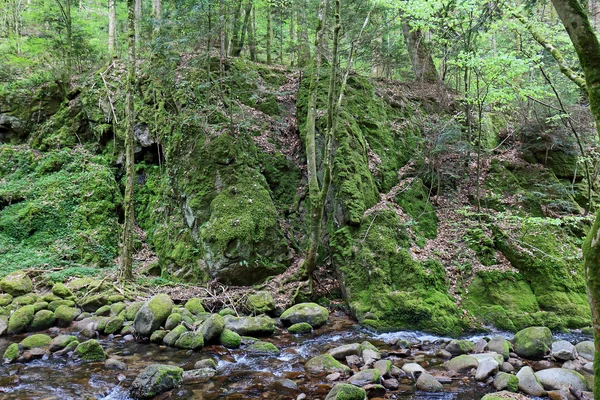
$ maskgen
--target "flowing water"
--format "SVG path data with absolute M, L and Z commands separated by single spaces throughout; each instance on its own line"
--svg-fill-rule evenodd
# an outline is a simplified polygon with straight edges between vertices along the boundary
M 435 357 L 435 350 L 447 339 L 416 332 L 400 332 L 376 334 L 358 327 L 347 316 L 335 312 L 325 326 L 308 335 L 292 335 L 278 328 L 274 335 L 263 339 L 276 345 L 282 351 L 279 356 L 251 355 L 242 349 L 228 350 L 221 346 L 208 346 L 196 352 L 175 349 L 144 342 L 126 341 L 120 337 L 99 339 L 107 353 L 124 361 L 128 367 L 128 371 L 111 371 L 104 369 L 103 363 L 82 363 L 66 357 L 50 357 L 29 362 L 0 366 L 0 399 L 10 400 L 15 399 L 74 400 L 85 399 L 128 400 L 127 390 L 141 369 L 152 363 L 166 363 L 179 366 L 186 370 L 192 369 L 197 361 L 210 357 L 218 362 L 217 375 L 199 383 L 189 384 L 185 383 L 179 388 L 158 398 L 163 399 L 294 399 L 301 393 L 305 393 L 308 399 L 323 399 L 333 385 L 323 377 L 310 376 L 305 373 L 303 365 L 310 358 L 342 344 L 368 340 L 384 352 L 393 348 L 391 344 L 402 337 L 414 344 L 412 359 L 390 358 L 397 366 L 407 361 L 418 362 L 428 370 L 441 370 L 442 360 Z M 458 379 L 445 386 L 446 391 L 440 395 L 416 391 L 412 382 L 402 380 L 398 390 L 387 392 L 385 398 L 414 400 L 421 399 L 451 399 L 464 400 L 479 399 L 492 389 L 468 379 Z M 22 337 L 0 338 L 0 353 L 12 342 L 20 341 Z M 59 333 L 70 333 L 64 330 Z

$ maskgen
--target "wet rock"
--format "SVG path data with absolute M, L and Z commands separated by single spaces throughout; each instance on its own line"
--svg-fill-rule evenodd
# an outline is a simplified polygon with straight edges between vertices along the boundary
M 32 292 L 33 288 L 33 285 L 31 280 L 25 271 L 16 271 L 4 277 L 0 282 L 0 289 L 4 292 L 9 294 L 13 296 L 20 296 Z
M 41 310 L 36 312 L 32 321 L 28 328 L 29 331 L 40 331 L 48 329 L 54 325 L 56 321 L 55 317 L 53 312 L 49 310 Z
M 104 368 L 110 370 L 126 371 L 128 369 L 127 368 L 126 364 L 122 361 L 115 358 L 109 358 L 105 361 Z
M 313 331 L 313 329 L 311 325 L 305 322 L 301 322 L 301 323 L 294 324 L 289 327 L 288 330 L 290 333 L 295 334 L 309 333 Z
M 73 297 L 73 294 L 71 290 L 66 286 L 62 283 L 57 283 L 53 285 L 52 289 L 52 293 L 56 296 L 65 299 L 63 298 L 68 298 Z
M 555 390 L 572 387 L 577 390 L 584 391 L 588 390 L 586 382 L 583 376 L 576 371 L 560 368 L 550 368 L 535 373 L 535 375 L 545 390 Z
M 386 388 L 390 390 L 397 390 L 399 386 L 399 383 L 397 379 L 393 378 L 389 378 L 382 381 L 382 385 Z
M 219 343 L 225 347 L 231 349 L 235 349 L 241 347 L 241 336 L 229 329 L 224 329 L 219 338 Z
M 327 322 L 329 314 L 327 309 L 315 303 L 301 303 L 293 306 L 288 309 L 281 315 L 280 319 L 284 324 L 289 325 L 304 322 L 309 323 L 313 328 L 317 328 L 323 325 Z
M 326 379 L 329 381 L 335 381 L 340 379 L 341 378 L 341 374 L 338 372 L 334 373 L 333 373 L 326 376 Z
M 518 332 L 514 337 L 513 342 L 515 353 L 524 358 L 535 360 L 542 359 L 548 352 L 551 347 L 553 340 L 552 332 L 546 327 L 529 327 Z
M 355 374 L 348 379 L 347 382 L 353 385 L 361 387 L 370 384 L 375 383 L 379 383 L 381 379 L 381 373 L 376 369 L 366 369 Z
M 179 325 L 164 336 L 163 341 L 164 344 L 168 346 L 173 346 L 179 337 L 185 332 L 187 332 L 187 330 L 183 325 Z
M 483 381 L 496 373 L 499 369 L 499 365 L 497 361 L 493 359 L 486 359 L 479 362 L 476 372 L 475 377 L 476 381 Z
M 194 365 L 194 369 L 211 368 L 216 370 L 217 366 L 217 364 L 212 358 L 208 358 L 196 362 Z
M 159 343 L 163 342 L 164 339 L 167 334 L 168 333 L 164 330 L 155 330 L 150 337 L 150 341 L 153 343 Z
M 1 336 L 7 333 L 8 327 L 8 317 L 6 316 L 0 316 L 0 336 Z
M 204 345 L 204 338 L 201 333 L 193 332 L 183 332 L 176 341 L 174 345 L 179 348 L 192 350 L 196 350 L 201 349 Z
M 579 343 L 575 346 L 576 350 L 580 356 L 590 361 L 594 361 L 594 342 L 592 341 L 584 341 Z
M 120 316 L 116 316 L 111 318 L 107 321 L 107 322 L 104 328 L 104 334 L 108 335 L 110 334 L 114 334 L 118 332 L 122 329 L 124 321 L 124 318 Z
M 424 368 L 420 365 L 416 363 L 405 363 L 401 368 L 404 372 L 414 377 L 416 375 L 425 372 Z
M 51 352 L 55 352 L 64 348 L 70 343 L 77 340 L 76 336 L 70 335 L 61 335 L 52 339 L 51 343 L 50 341 L 49 349 Z
M 257 341 L 248 346 L 246 350 L 251 354 L 272 355 L 279 355 L 280 353 L 279 349 L 271 343 L 262 341 Z
M 165 323 L 173 308 L 173 303 L 170 297 L 165 294 L 160 294 L 153 297 L 146 302 L 144 304 L 137 313 L 134 320 L 134 327 L 137 333 L 143 336 L 150 337 L 152 333 Z
M 473 368 L 477 368 L 479 363 L 476 358 L 469 355 L 461 355 L 454 358 L 443 364 L 449 370 L 458 372 L 462 373 L 467 372 Z
M 290 379 L 280 379 L 275 382 L 275 384 L 279 390 L 284 389 L 282 390 L 294 391 L 298 390 L 298 387 L 295 382 Z
M 19 344 L 15 343 L 11 343 L 7 348 L 4 353 L 3 358 L 3 363 L 7 364 L 13 362 L 17 360 L 20 354 Z
M 514 372 L 515 369 L 513 365 L 507 362 L 504 362 L 500 367 L 500 371 L 508 373 L 510 373 Z
M 391 373 L 391 369 L 392 363 L 390 360 L 378 360 L 378 361 L 374 363 L 374 368 L 379 370 L 382 376 L 385 377 L 389 377 Z
M 506 361 L 509 363 L 516 369 L 520 369 L 523 365 L 523 363 L 520 359 L 511 357 Z
M 351 355 L 346 357 L 346 364 L 351 367 L 355 366 L 358 367 L 362 365 L 363 365 L 363 361 L 361 357 L 355 355 Z
M 444 359 L 450 359 L 452 358 L 452 354 L 446 350 L 444 349 L 438 349 L 435 354 L 436 354 L 437 357 Z
M 439 392 L 443 391 L 443 386 L 436 378 L 431 375 L 426 373 L 422 373 L 417 380 L 416 384 L 416 388 L 423 391 L 428 392 Z
M 75 350 L 75 355 L 82 360 L 91 362 L 96 361 L 103 361 L 106 359 L 106 355 L 103 349 L 97 340 L 91 339 L 78 345 Z
M 491 352 L 495 352 L 503 356 L 504 360 L 508 360 L 510 353 L 511 346 L 509 341 L 504 338 L 500 336 L 495 336 L 490 339 L 487 345 L 488 350 Z
M 519 382 L 518 378 L 514 375 L 502 372 L 499 372 L 494 379 L 493 384 L 495 389 L 499 391 L 506 390 L 513 392 L 518 392 L 518 382 Z
M 131 397 L 135 399 L 149 399 L 174 388 L 181 384 L 183 380 L 183 370 L 178 367 L 167 365 L 157 364 L 153 364 L 143 369 L 133 382 L 130 392 Z
M 29 349 L 45 347 L 51 343 L 52 339 L 50 336 L 43 334 L 34 334 L 23 339 L 20 344 L 24 349 Z
M 361 355 L 365 364 L 370 365 L 381 358 L 381 354 L 377 348 L 368 341 L 365 341 L 360 344 L 363 348 Z
M 170 314 L 165 323 L 164 328 L 167 330 L 171 330 L 173 329 L 182 322 L 182 315 L 178 313 L 174 313 Z
M 502 391 L 500 392 L 499 392 L 487 394 L 480 400 L 529 400 L 530 398 L 524 395 L 516 393 L 512 393 L 507 391 Z
M 272 313 L 275 309 L 275 302 L 270 292 L 266 291 L 259 291 L 254 294 L 249 295 L 246 302 L 246 307 L 251 313 L 255 315 L 266 314 Z M 308 322 L 306 321 L 299 321 L 302 322 Z
M 199 329 L 203 336 L 206 343 L 214 342 L 218 340 L 221 334 L 225 328 L 225 321 L 223 317 L 218 314 L 212 314 L 204 321 Z
M 34 349 L 27 350 L 23 352 L 22 358 L 24 362 L 28 362 L 32 360 L 37 359 L 43 358 L 46 354 L 47 350 L 43 348 L 32 348 Z
M 49 301 L 48 308 L 49 310 L 55 312 L 58 307 L 63 306 L 71 307 L 75 306 L 75 302 L 71 300 L 55 300 L 50 302 Z
M 330 349 L 328 352 L 331 356 L 338 360 L 344 360 L 347 356 L 354 355 L 359 356 L 362 354 L 363 346 L 357 343 L 350 343 L 352 344 L 347 344 Z
M 367 398 L 379 398 L 385 396 L 386 392 L 386 388 L 383 385 L 379 384 L 368 384 L 363 386 L 363 388 L 367 394 Z
M 56 317 L 56 322 L 59 327 L 68 327 L 72 322 L 75 318 L 81 314 L 81 310 L 74 307 L 70 307 L 63 305 L 57 308 L 54 313 L 55 319 Z
M 224 316 L 225 328 L 229 329 L 243 336 L 258 336 L 271 335 L 275 330 L 275 322 L 272 318 L 264 316 L 252 317 L 242 317 Z
M 198 369 L 194 369 L 189 371 L 183 371 L 183 381 L 186 383 L 198 383 L 202 381 L 206 381 L 206 380 L 211 378 L 216 375 L 216 370 L 213 368 L 202 368 Z
M 60 357 L 72 352 L 74 352 L 77 347 L 80 344 L 78 340 L 74 340 L 66 345 L 62 350 L 59 350 L 53 353 L 56 357 Z
M 322 354 L 312 358 L 305 364 L 305 368 L 307 373 L 314 374 L 328 374 L 338 372 L 343 375 L 347 375 L 351 371 L 350 368 L 342 364 L 338 361 L 328 354 Z
M 559 340 L 561 341 L 556 341 L 552 343 L 551 354 L 555 359 L 565 361 L 570 360 L 574 360 L 577 355 L 574 344 L 573 346 L 570 342 L 563 340 Z
M 325 400 L 364 400 L 366 397 L 366 393 L 364 389 L 355 386 L 350 384 L 338 383 L 331 390 L 326 396 Z
M 544 396 L 546 392 L 543 387 L 534 374 L 532 368 L 525 366 L 518 372 L 516 376 L 519 380 L 518 386 L 521 391 L 529 395 L 539 397 Z
M 474 343 L 470 341 L 466 340 L 451 340 L 445 348 L 445 349 L 454 356 L 462 355 L 463 354 L 470 353 L 474 348 Z

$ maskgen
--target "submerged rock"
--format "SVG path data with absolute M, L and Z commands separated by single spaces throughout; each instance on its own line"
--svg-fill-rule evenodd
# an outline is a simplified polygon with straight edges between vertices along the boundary
M 216 370 L 213 368 L 206 367 L 202 368 L 198 368 L 191 370 L 183 372 L 183 381 L 187 383 L 197 383 L 207 379 L 211 378 L 216 375 Z
M 515 336 L 513 340 L 514 349 L 515 353 L 524 358 L 531 359 L 542 359 L 548 352 L 552 346 L 553 338 L 551 331 L 546 327 L 529 327 L 518 332 Z
M 159 294 L 150 299 L 140 308 L 135 317 L 134 322 L 134 329 L 142 336 L 150 337 L 152 333 L 165 323 L 172 311 L 173 303 L 170 297 L 165 294 Z
M 174 388 L 181 384 L 183 380 L 183 369 L 174 366 L 159 364 L 152 364 L 141 371 L 132 384 L 130 395 L 135 399 L 149 399 Z
M 283 323 L 289 325 L 304 322 L 310 324 L 313 328 L 317 328 L 325 324 L 327 321 L 329 314 L 327 309 L 315 303 L 301 303 L 293 306 L 288 309 L 282 314 L 280 318 Z

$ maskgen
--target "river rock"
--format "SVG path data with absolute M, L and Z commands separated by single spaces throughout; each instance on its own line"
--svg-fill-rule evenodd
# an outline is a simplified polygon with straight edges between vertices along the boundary
M 75 306 L 75 302 L 71 300 L 55 300 L 50 302 L 49 301 L 48 308 L 49 310 L 55 312 L 58 307 L 63 306 L 71 307 Z
M 461 373 L 467 372 L 473 368 L 477 368 L 479 363 L 478 360 L 470 355 L 461 355 L 454 358 L 444 363 L 445 368 L 451 371 L 455 371 Z
M 183 371 L 183 381 L 187 384 L 199 383 L 208 379 L 216 375 L 216 370 L 213 368 L 208 368 L 200 368 L 187 371 Z
M 28 325 L 32 322 L 34 317 L 35 309 L 32 305 L 27 305 L 17 309 L 11 316 L 8 323 L 7 334 L 15 334 L 23 332 L 27 329 Z
M 499 372 L 494 379 L 493 384 L 495 389 L 499 391 L 506 390 L 513 392 L 518 392 L 518 382 L 519 382 L 518 378 L 514 375 L 503 372 Z
M 110 370 L 126 371 L 128 369 L 127 368 L 126 364 L 122 361 L 115 358 L 110 358 L 105 361 L 104 368 Z
M 594 361 L 594 342 L 592 341 L 584 341 L 579 343 L 575 346 L 576 350 L 580 356 L 587 360 L 592 361 Z
M 246 307 L 251 313 L 255 315 L 272 313 L 276 307 L 275 302 L 270 292 L 266 291 L 260 291 L 253 294 L 249 295 L 246 302 Z
M 404 372 L 414 377 L 416 374 L 420 374 L 425 372 L 425 369 L 420 365 L 416 363 L 405 363 L 401 368 Z
M 1 294 L 0 295 L 0 307 L 3 307 L 8 305 L 12 303 L 13 299 L 13 296 L 7 293 L 3 293 Z
M 34 334 L 23 339 L 20 344 L 24 349 L 29 349 L 47 347 L 51 343 L 52 339 L 50 336 L 43 334 Z
M 66 286 L 62 283 L 58 282 L 60 283 L 55 283 L 52 288 L 52 294 L 59 297 L 64 299 L 67 298 L 73 297 L 73 294 L 71 290 Z
M 514 349 L 515 353 L 524 358 L 531 359 L 542 359 L 548 352 L 552 345 L 553 339 L 551 331 L 546 327 L 529 327 L 518 332 L 515 336 L 513 340 Z
M 313 329 L 311 325 L 305 322 L 301 322 L 301 323 L 294 324 L 287 328 L 289 333 L 296 334 L 309 333 L 313 331 Z
M 193 314 L 196 315 L 200 314 L 205 312 L 205 309 L 204 309 L 202 300 L 199 298 L 190 298 L 186 303 L 184 307 Z
M 54 325 L 56 321 L 55 316 L 53 312 L 49 310 L 40 310 L 35 313 L 33 320 L 27 330 L 34 332 L 35 331 L 40 331 L 48 329 Z
M 575 397 L 566 389 L 562 389 L 558 390 L 548 391 L 547 394 L 550 400 L 575 400 Z
M 262 341 L 256 341 L 248 346 L 246 349 L 250 354 L 267 355 L 273 355 L 278 356 L 280 353 L 279 349 L 271 343 Z
M 379 384 L 368 384 L 363 386 L 364 391 L 365 390 L 368 399 L 375 398 L 381 398 L 385 395 L 387 391 L 385 387 L 383 385 Z
M 305 364 L 305 368 L 308 373 L 313 374 L 328 374 L 338 372 L 343 375 L 346 375 L 351 372 L 350 368 L 342 364 L 338 361 L 328 354 L 321 354 L 323 355 L 318 355 L 312 358 Z
M 357 343 L 350 343 L 352 344 L 347 344 L 339 346 L 329 350 L 328 353 L 333 357 L 338 360 L 345 360 L 346 357 L 350 355 L 355 355 L 359 356 L 362 354 L 363 346 Z
M 159 364 L 152 364 L 141 371 L 132 384 L 130 392 L 130 396 L 136 399 L 149 399 L 178 386 L 183 382 L 183 369 L 174 366 Z
M 504 360 L 508 360 L 510 352 L 511 347 L 509 341 L 504 338 L 500 336 L 495 336 L 490 339 L 487 345 L 488 350 L 491 352 L 495 352 L 503 356 Z
M 0 282 L 0 289 L 4 292 L 9 294 L 13 296 L 20 296 L 32 292 L 33 288 L 33 285 L 31 280 L 25 271 L 16 271 L 4 277 Z
M 234 317 L 228 315 L 224 317 L 225 324 L 225 328 L 232 330 L 242 336 L 258 336 L 271 335 L 275 330 L 275 321 L 271 318 L 266 316 L 250 317 Z
M 389 377 L 391 373 L 392 362 L 389 360 L 379 360 L 374 363 L 374 368 L 378 369 L 383 377 Z
M 586 382 L 583 376 L 577 372 L 572 370 L 561 368 L 550 368 L 535 373 L 535 375 L 539 381 L 546 390 L 568 389 L 572 387 L 577 390 L 584 391 L 588 390 Z
M 54 313 L 58 327 L 68 327 L 72 322 L 75 318 L 81 314 L 81 310 L 77 308 L 73 307 L 69 307 L 64 305 L 58 307 Z
M 194 369 L 209 368 L 216 370 L 217 366 L 217 363 L 211 358 L 206 358 L 208 359 L 204 359 L 197 361 L 194 365 Z
M 280 319 L 284 324 L 289 325 L 304 322 L 309 323 L 313 328 L 317 328 L 325 324 L 327 321 L 329 314 L 327 309 L 315 303 L 301 303 L 293 306 L 288 309 L 281 315 Z
M 436 378 L 431 375 L 427 373 L 422 373 L 417 380 L 416 384 L 416 388 L 423 391 L 428 392 L 440 392 L 444 390 L 442 385 Z
M 51 342 L 50 343 L 49 349 L 51 352 L 55 352 L 64 348 L 70 343 L 75 341 L 77 340 L 76 336 L 70 335 L 60 335 L 54 338 L 53 338 Z
M 382 381 L 382 384 L 386 389 L 391 390 L 397 390 L 399 387 L 399 383 L 397 379 L 393 378 L 389 378 Z
M 350 384 L 338 383 L 331 390 L 326 396 L 325 400 L 364 400 L 366 397 L 366 393 L 364 389 L 355 386 Z
M 87 312 L 94 312 L 103 306 L 110 304 L 108 297 L 103 294 L 99 294 L 83 298 L 78 301 L 78 306 L 83 310 Z
M 33 293 L 29 293 L 29 294 L 24 295 L 14 298 L 12 304 L 19 305 L 32 305 L 38 301 L 39 297 L 39 296 Z
M 486 359 L 480 362 L 479 363 L 476 371 L 475 378 L 478 381 L 483 381 L 493 375 L 497 372 L 499 368 L 499 364 L 496 360 L 489 358 L 491 359 Z
M 193 332 L 183 332 L 176 341 L 174 345 L 176 347 L 184 349 L 197 350 L 204 346 L 204 338 L 201 333 Z
M 18 358 L 20 353 L 19 346 L 17 343 L 11 343 L 7 348 L 4 353 L 3 358 L 3 363 L 7 364 L 16 361 Z
M 486 351 L 487 349 L 487 341 L 484 339 L 480 339 L 475 342 L 473 350 L 473 353 L 482 353 Z
M 211 314 L 202 324 L 199 329 L 204 337 L 204 341 L 207 343 L 213 342 L 218 340 L 221 334 L 225 328 L 225 321 L 223 317 L 218 314 Z
M 526 365 L 518 372 L 516 376 L 519 380 L 518 387 L 521 391 L 527 394 L 532 396 L 536 396 L 540 397 L 545 395 L 546 393 L 543 387 L 534 374 L 532 369 Z
M 140 309 L 137 313 L 134 320 L 134 327 L 137 333 L 143 336 L 150 337 L 152 333 L 165 323 L 171 312 L 173 307 L 173 303 L 170 297 L 165 294 L 159 294 L 148 300 Z
M 513 393 L 506 391 L 501 391 L 499 392 L 486 394 L 481 400 L 529 400 L 531 399 L 527 396 L 517 393 Z
M 361 355 L 365 364 L 370 365 L 381 358 L 381 355 L 378 349 L 374 345 L 367 341 L 360 343 L 363 348 Z
M 85 342 L 79 344 L 75 350 L 75 354 L 81 359 L 85 361 L 103 361 L 106 359 L 106 355 L 103 349 L 97 340 L 92 339 Z
M 241 337 L 237 333 L 230 330 L 230 329 L 225 328 L 219 337 L 219 343 L 225 347 L 231 349 L 235 349 L 241 347 Z
M 108 320 L 104 328 L 104 334 L 107 335 L 116 333 L 120 331 L 123 326 L 124 320 L 124 318 L 120 316 L 114 316 Z
M 593 374 L 593 362 L 589 362 L 585 364 L 584 364 L 582 368 L 583 371 L 589 374 Z
M 381 373 L 376 369 L 366 369 L 355 374 L 348 379 L 347 382 L 353 385 L 357 386 L 362 387 L 368 384 L 379 383 L 381 379 Z
M 182 315 L 179 313 L 171 313 L 167 319 L 163 327 L 167 330 L 171 330 L 173 329 L 182 322 Z
M 6 316 L 0 316 L 0 336 L 1 336 L 7 333 L 8 327 L 8 317 Z
M 463 354 L 470 353 L 474 348 L 474 343 L 470 341 L 466 340 L 457 340 L 452 340 L 446 345 L 445 350 L 449 351 L 453 356 L 457 356 Z
M 186 327 L 182 325 L 180 325 L 175 328 L 166 334 L 163 339 L 163 343 L 168 346 L 174 346 L 174 345 L 181 335 L 187 331 Z
M 487 353 L 472 354 L 468 355 L 474 358 L 480 363 L 485 360 L 493 360 L 497 362 L 500 366 L 503 362 L 503 358 L 500 354 L 493 352 L 485 352 Z
M 501 366 L 500 367 L 500 371 L 507 373 L 513 373 L 515 369 L 513 365 L 507 362 L 503 362 Z
M 153 343 L 159 343 L 163 342 L 164 339 L 167 334 L 167 331 L 160 329 L 153 332 L 149 340 Z
M 569 360 L 573 360 L 577 357 L 577 353 L 574 346 L 570 342 L 563 340 L 559 340 L 561 341 L 556 341 L 552 343 L 551 354 L 555 359 L 565 361 Z

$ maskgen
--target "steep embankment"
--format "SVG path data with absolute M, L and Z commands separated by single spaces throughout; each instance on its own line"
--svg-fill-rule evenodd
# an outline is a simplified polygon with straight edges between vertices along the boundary
M 342 293 L 355 316 L 364 324 L 380 329 L 405 328 L 455 334 L 468 327 L 491 323 L 509 331 L 534 324 L 560 329 L 590 325 L 579 246 L 589 223 L 576 200 L 585 201 L 585 190 L 574 175 L 574 156 L 563 149 L 546 149 L 543 167 L 524 143 L 504 136 L 506 116 L 490 114 L 484 125 L 481 164 L 477 169 L 477 148 L 465 143 L 465 134 L 453 114 L 458 104 L 451 94 L 439 88 L 394 82 L 375 82 L 355 74 L 350 77 L 335 139 L 333 182 L 327 209 L 326 241 L 320 253 L 321 275 L 337 271 Z M 217 62 L 198 55 L 184 55 L 176 60 L 143 67 L 138 89 L 136 210 L 140 233 L 137 249 L 140 273 L 196 284 L 217 278 L 225 284 L 252 285 L 300 263 L 307 229 L 303 144 L 308 84 L 298 72 L 236 60 L 227 63 L 222 74 Z M 72 268 L 49 276 L 56 281 L 73 274 L 96 273 L 92 267 L 112 266 L 117 254 L 122 152 L 123 93 L 120 82 L 124 71 L 116 64 L 86 79 L 57 109 L 49 99 L 43 104 L 41 92 L 2 114 L 0 158 L 0 262 L 2 275 L 21 266 L 39 269 Z M 317 141 L 321 143 L 325 120 L 326 80 L 323 76 L 318 108 Z

